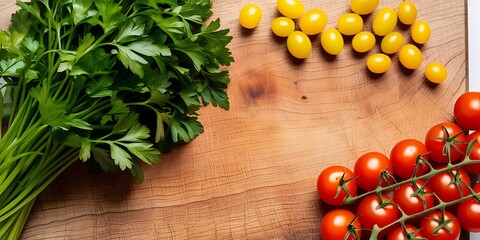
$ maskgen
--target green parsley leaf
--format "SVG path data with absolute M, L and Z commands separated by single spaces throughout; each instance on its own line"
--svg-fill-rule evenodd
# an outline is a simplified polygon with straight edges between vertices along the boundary
M 145 23 L 138 20 L 140 18 L 136 18 L 134 19 L 129 21 L 121 27 L 119 32 L 115 39 L 116 42 L 120 43 L 120 44 L 138 39 L 143 35 L 145 28 Z
M 127 143 L 123 144 L 129 151 L 137 157 L 144 162 L 149 164 L 158 163 L 160 160 L 160 153 L 157 149 L 153 148 L 153 144 L 151 143 L 143 142 L 134 142 L 132 143 Z
M 147 139 L 150 135 L 149 134 L 149 130 L 145 125 L 141 125 L 141 124 L 137 122 L 132 125 L 126 134 L 119 139 L 118 140 L 118 141 L 125 142 L 135 142 L 135 141 Z
M 91 141 L 85 138 L 81 138 L 81 145 L 80 154 L 79 156 L 80 160 L 84 161 L 84 162 L 90 159 L 91 155 L 92 146 Z
M 113 93 L 113 89 L 112 91 L 111 88 L 113 84 L 113 79 L 110 78 L 106 76 L 102 76 L 102 77 L 95 81 L 90 82 L 86 88 L 86 92 L 90 97 L 94 98 L 111 97 Z
M 103 171 L 108 172 L 114 172 L 117 170 L 117 166 L 114 163 L 110 157 L 110 154 L 108 150 L 101 148 L 93 146 L 91 148 L 91 153 L 95 162 L 97 162 L 101 167 Z M 132 165 L 133 167 L 133 162 Z
M 123 7 L 117 3 L 116 3 L 112 0 L 95 0 L 94 2 L 100 14 L 100 18 L 101 18 L 100 24 L 103 28 L 106 33 L 109 33 L 120 26 L 122 22 L 126 19 L 126 17 L 122 12 Z
M 189 40 L 183 40 L 179 42 L 178 42 L 177 46 L 174 49 L 185 54 L 193 64 L 195 70 L 200 71 L 205 64 L 208 63 L 207 57 L 203 49 L 199 44 L 192 42 Z
M 144 75 L 144 71 L 142 65 L 143 64 L 147 64 L 148 62 L 142 57 L 131 50 L 127 47 L 119 45 L 118 46 L 118 52 L 116 51 L 112 51 L 112 53 L 117 54 L 118 58 L 123 64 L 126 68 L 130 69 L 133 73 L 141 77 L 145 76 Z
M 21 75 L 19 75 L 22 69 L 24 68 L 25 64 L 23 60 L 14 59 L 11 59 L 7 60 L 1 60 L 0 63 L 0 74 L 3 76 L 14 77 L 18 77 Z
M 111 157 L 114 161 L 115 164 L 119 166 L 119 167 L 122 171 L 128 168 L 128 169 L 132 168 L 132 166 L 131 155 L 125 150 L 120 146 L 119 146 L 113 142 L 108 142 L 108 143 L 110 147 L 110 153 Z
M 172 138 L 174 142 L 184 141 L 185 142 L 189 142 L 204 131 L 203 127 L 196 117 L 190 117 L 186 118 L 180 118 L 182 119 L 177 118 L 173 119 L 170 125 L 171 127 L 171 132 Z
M 211 105 L 229 109 L 227 87 L 230 81 L 228 73 L 223 67 L 229 66 L 233 59 L 227 46 L 231 40 L 228 29 L 221 29 L 219 19 L 206 23 L 212 14 L 211 0 L 30 0 L 17 2 L 19 10 L 12 15 L 12 23 L 7 31 L 0 31 L 0 78 L 5 79 L 6 94 L 0 96 L 0 111 L 9 122 L 8 131 L 0 136 L 0 152 L 6 156 L 6 164 L 0 166 L 0 175 L 9 177 L 3 182 L 0 194 L 0 226 L 8 238 L 18 238 L 19 231 L 25 224 L 26 215 L 18 212 L 29 212 L 32 200 L 65 169 L 78 159 L 85 161 L 90 160 L 105 171 L 127 170 L 141 182 L 144 178 L 142 163 L 149 165 L 160 161 L 160 152 L 171 151 L 174 143 L 191 141 L 204 131 L 198 119 L 199 111 L 202 105 Z
M 73 23 L 76 25 L 88 18 L 92 16 L 89 15 L 90 6 L 91 7 L 93 3 L 93 0 L 72 0 L 72 7 Z
M 88 48 L 90 48 L 95 41 L 95 35 L 94 37 L 91 33 L 87 33 L 80 41 L 81 41 L 79 47 L 78 45 L 76 53 L 77 59 L 80 59 L 84 54 Z

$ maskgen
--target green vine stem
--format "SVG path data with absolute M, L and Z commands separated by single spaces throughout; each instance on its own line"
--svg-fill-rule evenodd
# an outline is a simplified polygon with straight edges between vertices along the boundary
M 347 195 L 344 200 L 344 203 L 348 205 L 353 203 L 369 195 L 374 194 L 378 196 L 384 192 L 392 191 L 402 185 L 410 183 L 416 187 L 416 193 L 418 197 L 422 197 L 427 192 L 418 191 L 416 183 L 419 180 L 425 180 L 425 184 L 427 184 L 429 179 L 434 176 L 441 173 L 454 170 L 472 164 L 480 164 L 480 161 L 470 159 L 470 154 L 476 141 L 475 140 L 468 143 L 467 149 L 463 161 L 453 164 L 449 160 L 446 166 L 437 170 L 427 161 L 426 161 L 420 156 L 417 160 L 416 169 L 422 164 L 426 164 L 430 169 L 430 171 L 420 176 L 416 176 L 415 171 L 412 177 L 401 181 L 398 181 L 390 185 L 383 186 L 379 183 L 375 189 L 371 191 L 368 191 L 356 196 Z M 434 192 L 433 194 L 439 203 L 435 206 L 418 213 L 409 215 L 405 213 L 402 209 L 398 208 L 401 213 L 401 217 L 396 221 L 382 227 L 375 225 L 371 231 L 370 240 L 374 240 L 378 238 L 378 234 L 382 231 L 397 224 L 404 226 L 406 221 L 423 216 L 428 213 L 439 210 L 443 213 L 447 207 L 455 205 L 467 200 L 474 198 L 480 203 L 480 196 L 473 191 L 472 187 L 462 181 L 456 182 L 450 184 L 456 184 L 461 196 L 459 199 L 448 202 L 442 201 Z M 469 189 L 470 194 L 463 196 L 460 188 L 460 184 L 465 186 Z M 450 148 L 450 144 L 446 142 L 446 148 Z M 449 151 L 447 149 L 447 157 L 450 159 Z M 356 230 L 350 227 L 348 232 Z M 341 185 L 338 187 L 344 189 L 346 186 Z M 441 218 L 439 225 L 444 223 Z M 453 176 L 455 180 L 456 180 L 458 176 Z M 343 182 L 349 182 L 349 178 Z M 379 181 L 384 181 L 381 177 Z M 460 174 L 458 170 L 456 174 Z

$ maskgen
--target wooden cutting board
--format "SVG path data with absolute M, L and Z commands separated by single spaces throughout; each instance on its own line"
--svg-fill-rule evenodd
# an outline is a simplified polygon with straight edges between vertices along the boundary
M 407 71 L 400 66 L 396 54 L 392 58 L 393 66 L 387 73 L 380 76 L 371 75 L 366 68 L 366 56 L 379 50 L 378 46 L 368 54 L 355 54 L 351 47 L 351 38 L 346 40 L 345 50 L 336 57 L 329 56 L 321 50 L 318 38 L 313 38 L 313 54 L 304 61 L 294 60 L 287 52 L 285 39 L 274 37 L 270 29 L 270 22 L 278 15 L 274 0 L 253 0 L 217 1 L 213 0 L 214 17 L 220 17 L 223 28 L 230 28 L 234 38 L 230 46 L 236 62 L 229 68 L 232 80 L 228 90 L 232 108 L 228 111 L 207 107 L 201 110 L 201 119 L 206 132 L 191 143 L 175 147 L 171 153 L 162 155 L 162 163 L 146 168 L 145 181 L 142 185 L 124 173 L 108 174 L 90 173 L 86 164 L 79 163 L 70 168 L 39 196 L 23 235 L 23 239 L 319 239 L 319 221 L 325 210 L 316 193 L 316 180 L 320 171 L 329 165 L 338 164 L 352 167 L 356 158 L 368 151 L 379 151 L 387 154 L 397 141 L 407 138 L 423 139 L 429 127 L 439 122 L 452 119 L 453 103 L 460 94 L 467 90 L 466 69 L 466 3 L 462 0 L 415 0 L 419 18 L 428 21 L 432 28 L 432 39 L 421 48 L 424 55 L 422 66 L 417 71 Z M 338 17 L 349 10 L 349 0 L 303 0 L 306 8 L 321 8 L 329 15 L 328 27 L 335 27 Z M 251 2 L 260 5 L 264 12 L 262 21 L 257 29 L 248 32 L 239 26 L 238 14 L 243 5 Z M 431 60 L 445 63 L 450 77 L 440 85 L 429 84 L 424 78 L 423 69 Z M 0 25 L 3 29 L 8 25 L 10 13 L 15 9 L 13 0 L 0 0 Z M 401 0 L 381 0 L 380 7 L 397 7 Z M 366 20 L 365 29 L 370 29 L 371 15 Z M 401 32 L 408 36 L 408 29 L 400 28 Z

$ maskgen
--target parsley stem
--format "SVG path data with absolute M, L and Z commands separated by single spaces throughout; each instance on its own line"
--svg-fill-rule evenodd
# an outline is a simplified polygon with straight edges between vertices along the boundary
M 112 106 L 108 104 L 109 102 L 108 100 L 104 100 L 99 102 L 94 102 L 94 103 L 90 105 L 90 107 L 86 109 L 81 111 L 82 112 L 72 113 L 71 115 L 78 118 L 86 120 L 95 115 L 110 109 L 111 107 Z

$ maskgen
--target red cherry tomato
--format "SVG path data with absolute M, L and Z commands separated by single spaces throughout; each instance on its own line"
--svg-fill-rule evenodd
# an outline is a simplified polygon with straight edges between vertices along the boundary
M 392 230 L 393 231 L 389 234 L 388 235 L 386 240 L 400 240 L 411 239 L 411 237 L 422 238 L 421 231 L 420 233 L 419 229 L 414 226 L 410 225 L 405 225 L 405 228 L 408 233 L 410 236 L 410 238 L 407 237 L 402 228 L 403 227 L 398 227 Z
M 471 232 L 480 232 L 480 203 L 475 199 L 473 198 L 462 202 L 458 206 L 456 214 L 459 220 L 461 227 L 465 230 Z M 475 193 L 480 194 L 480 183 L 476 183 L 473 189 Z
M 437 230 L 436 228 L 440 225 L 442 217 L 441 211 L 434 211 L 424 216 L 421 221 L 420 224 L 421 233 L 423 237 L 429 240 L 457 240 L 460 238 L 461 230 L 460 223 L 458 219 L 449 211 L 445 211 L 444 222 L 449 221 L 447 225 L 448 229 L 444 227 Z
M 408 215 L 410 215 L 418 213 L 433 207 L 435 203 L 435 196 L 431 193 L 432 191 L 428 185 L 422 180 L 418 180 L 416 183 L 416 189 L 411 182 L 402 185 L 394 190 L 393 197 L 393 201 Z M 418 193 L 422 193 L 422 195 L 418 195 Z
M 359 204 L 357 207 L 357 212 L 358 218 L 363 229 L 372 229 L 376 225 L 379 227 L 383 227 L 395 221 L 400 217 L 400 213 L 397 207 L 393 205 L 387 196 L 381 194 L 381 199 L 384 204 L 381 204 L 376 194 L 371 194 L 361 199 Z M 379 237 L 385 236 L 394 228 L 389 228 L 380 232 Z M 385 204 L 388 200 L 390 203 Z
M 423 156 L 424 161 L 428 159 L 427 153 L 428 151 L 424 143 L 414 139 L 406 139 L 397 143 L 391 150 L 390 157 L 393 168 L 394 173 L 399 176 L 403 178 L 409 178 L 413 176 L 415 168 L 417 164 L 417 159 Z M 420 165 L 417 169 L 416 176 L 422 175 L 429 169 L 427 165 Z
M 466 129 L 473 130 L 480 130 L 480 92 L 464 92 L 456 101 L 454 107 L 454 117 L 459 126 Z
M 330 205 L 339 206 L 344 205 L 344 200 L 347 195 L 347 191 L 343 188 L 337 196 L 337 193 L 339 188 L 342 181 L 347 181 L 344 186 L 348 189 L 348 193 L 353 197 L 357 195 L 357 185 L 354 179 L 354 175 L 352 171 L 346 167 L 340 166 L 329 166 L 321 172 L 317 180 L 317 191 L 319 196 L 321 200 Z
M 361 235 L 361 231 L 360 230 L 361 226 L 359 221 L 355 214 L 347 210 L 343 209 L 336 209 L 331 211 L 324 215 L 321 221 L 320 226 L 320 234 L 322 239 L 329 240 L 349 240 L 360 239 Z M 355 233 L 348 233 L 348 227 L 351 223 L 354 228 L 355 226 L 355 231 L 358 238 L 355 238 Z M 349 234 L 347 239 L 345 237 Z
M 480 131 L 475 131 L 470 134 L 465 138 L 468 143 L 472 141 L 477 140 L 476 141 L 469 156 L 472 160 L 480 160 L 480 137 Z M 477 164 L 468 165 L 468 166 L 464 168 L 469 172 L 473 174 L 480 174 L 480 162 L 479 163 Z
M 429 182 L 431 189 L 442 201 L 446 202 L 450 202 L 459 199 L 464 196 L 466 196 L 470 193 L 469 189 L 463 184 L 459 182 L 456 184 L 454 180 L 457 173 L 458 173 L 458 180 L 464 183 L 469 186 L 471 186 L 471 180 L 469 174 L 462 168 L 457 169 L 453 169 L 452 171 L 448 171 L 442 172 L 432 177 Z M 460 195 L 459 186 L 461 191 L 462 195 Z
M 377 186 L 380 180 L 381 174 L 384 170 L 392 173 L 391 163 L 387 156 L 381 153 L 377 152 L 367 152 L 358 158 L 354 166 L 354 172 L 358 186 L 367 191 L 374 190 Z M 382 180 L 381 185 L 386 187 L 387 182 Z
M 425 144 L 429 152 L 429 159 L 436 162 L 441 163 L 448 163 L 448 157 L 444 154 L 447 147 L 445 147 L 447 142 L 451 142 L 451 146 L 449 147 L 450 155 L 450 159 L 451 163 L 455 163 L 460 161 L 466 151 L 467 145 L 465 144 L 466 138 L 465 134 L 462 129 L 456 124 L 452 122 L 444 122 L 436 125 L 429 129 L 426 135 L 425 140 Z M 444 127 L 447 131 L 449 136 L 448 138 L 442 127 Z M 458 150 L 453 147 L 454 144 Z

